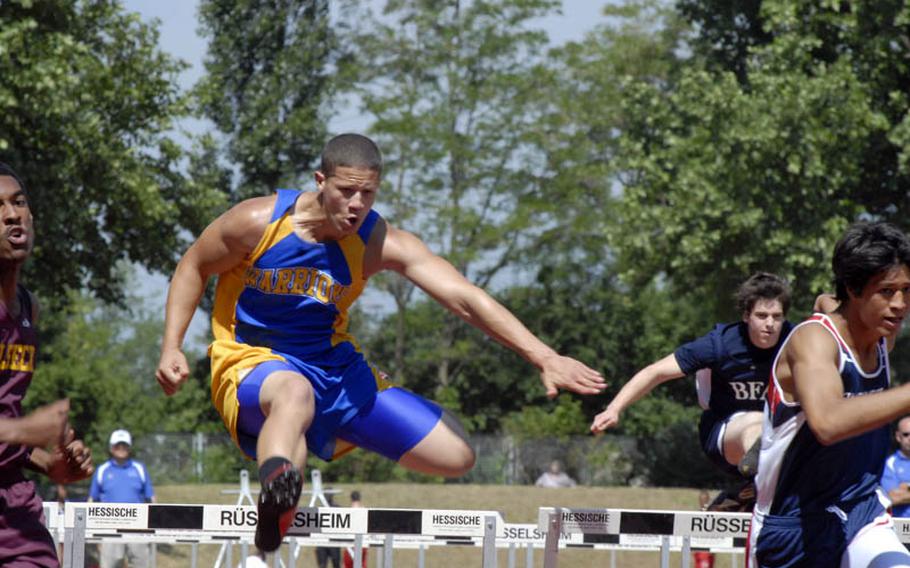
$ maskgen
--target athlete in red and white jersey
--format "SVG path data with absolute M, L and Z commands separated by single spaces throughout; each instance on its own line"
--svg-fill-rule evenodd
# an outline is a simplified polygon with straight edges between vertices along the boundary
M 889 389 L 888 353 L 910 304 L 910 239 L 895 227 L 884 223 L 853 225 L 835 247 L 833 262 L 838 308 L 829 315 L 816 314 L 795 328 L 781 349 L 774 363 L 765 407 L 760 464 L 756 481 L 758 493 L 749 543 L 750 565 L 767 568 L 794 567 L 825 567 L 910 566 L 910 556 L 895 535 L 887 509 L 889 502 L 877 485 L 890 442 L 888 423 L 910 410 L 910 384 Z

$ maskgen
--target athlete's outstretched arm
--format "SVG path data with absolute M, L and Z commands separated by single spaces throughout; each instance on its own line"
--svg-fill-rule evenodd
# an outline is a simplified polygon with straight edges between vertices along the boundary
M 651 364 L 637 372 L 623 387 L 613 400 L 608 404 L 607 408 L 595 417 L 590 427 L 592 432 L 599 433 L 609 428 L 613 428 L 619 424 L 621 413 L 631 405 L 649 393 L 660 384 L 667 381 L 685 376 L 676 359 L 675 354 L 671 353 L 665 357 Z
M 805 412 L 808 425 L 820 443 L 828 445 L 850 438 L 886 424 L 907 413 L 910 408 L 910 383 L 875 393 L 845 398 L 839 368 L 839 349 L 833 336 L 820 325 L 806 325 L 796 330 L 791 336 L 781 356 L 789 369 L 790 381 L 781 380 L 785 392 L 793 393 Z
M 483 290 L 471 283 L 446 260 L 430 251 L 422 241 L 410 233 L 386 225 L 380 229 L 381 248 L 379 268 L 393 270 L 403 275 L 453 313 L 520 355 L 526 360 L 537 367 L 548 396 L 555 397 L 562 388 L 582 394 L 597 394 L 606 387 L 601 374 L 572 358 L 561 356 L 530 332 L 515 316 Z
M 211 223 L 180 260 L 170 283 L 166 305 L 164 332 L 159 363 L 155 377 L 168 397 L 177 391 L 189 375 L 189 367 L 182 349 L 185 334 L 210 276 L 220 274 L 239 264 L 256 246 L 267 224 L 275 197 L 249 199 L 234 207 Z

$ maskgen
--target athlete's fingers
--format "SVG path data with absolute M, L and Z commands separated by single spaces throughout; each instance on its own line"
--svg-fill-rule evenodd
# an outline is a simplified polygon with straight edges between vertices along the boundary
M 606 409 L 594 417 L 591 426 L 591 430 L 597 433 L 616 426 L 619 422 L 619 415 L 614 410 Z
M 159 384 L 167 396 L 170 396 L 177 392 L 181 383 L 180 377 L 166 371 L 165 369 L 159 368 L 156 374 L 156 378 Z
M 551 399 L 557 396 L 559 391 L 558 387 L 555 381 L 545 374 L 542 374 L 541 377 L 542 382 L 545 389 L 546 396 Z
M 599 380 L 590 378 L 584 378 L 579 382 L 583 385 L 588 388 L 593 389 L 598 392 L 606 388 L 606 382 L 602 379 Z
M 585 375 L 593 379 L 605 380 L 600 372 L 587 366 L 582 364 L 583 369 L 585 373 Z
M 67 424 L 63 438 L 62 445 L 65 446 L 69 446 L 75 439 L 75 432 L 73 428 Z
M 62 447 L 68 443 L 67 438 L 68 432 L 70 429 L 68 419 L 68 414 L 70 407 L 70 402 L 68 398 L 57 401 L 58 406 L 57 410 L 58 416 L 62 417 L 62 422 L 58 445 Z
M 82 464 L 91 459 L 91 449 L 86 446 L 81 440 L 75 440 L 68 445 L 66 449 L 68 459 L 77 464 Z
M 583 378 L 577 378 L 577 379 L 565 381 L 561 383 L 562 388 L 581 394 L 597 394 L 606 388 L 606 384 L 589 379 Z

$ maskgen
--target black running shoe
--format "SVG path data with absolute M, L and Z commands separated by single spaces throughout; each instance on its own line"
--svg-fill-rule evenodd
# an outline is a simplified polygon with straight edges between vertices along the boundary
M 263 483 L 258 502 L 258 520 L 255 536 L 255 546 L 263 552 L 271 552 L 279 548 L 284 536 L 292 523 L 302 488 L 302 479 L 298 470 L 292 464 L 288 463 L 276 469 Z

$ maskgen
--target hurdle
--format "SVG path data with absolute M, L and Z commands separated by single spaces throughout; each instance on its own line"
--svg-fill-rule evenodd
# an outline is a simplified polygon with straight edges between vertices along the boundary
M 79 503 L 66 503 L 63 516 L 64 542 L 63 568 L 81 568 L 84 564 L 86 541 L 117 542 L 168 542 L 172 543 L 231 542 L 251 545 L 258 517 L 255 507 L 221 505 Z M 320 543 L 332 543 L 332 537 L 353 537 L 358 558 L 365 537 L 382 538 L 384 568 L 392 568 L 392 551 L 398 538 L 400 545 L 424 545 L 436 541 L 448 543 L 468 543 L 477 538 L 482 540 L 482 567 L 496 568 L 496 536 L 504 532 L 504 521 L 497 511 L 420 509 L 341 508 L 305 507 L 297 510 L 287 536 Z M 296 566 L 296 556 L 289 546 L 287 566 Z
M 582 544 L 574 541 L 567 546 L 591 546 L 606 543 L 612 546 L 660 550 L 660 568 L 669 568 L 670 550 L 681 551 L 681 567 L 688 568 L 692 550 L 703 550 L 732 554 L 731 566 L 737 566 L 737 555 L 744 553 L 751 522 L 751 513 L 733 513 L 620 509 L 585 509 L 544 507 L 539 509 L 537 530 L 547 533 L 543 568 L 556 568 L 558 564 L 558 539 L 571 535 L 582 536 Z M 894 529 L 900 541 L 910 548 L 910 518 L 894 518 Z
M 558 564 L 558 548 L 555 544 L 561 534 L 582 535 L 582 546 L 606 543 L 620 547 L 627 545 L 660 551 L 660 568 L 669 568 L 670 554 L 671 549 L 681 551 L 681 568 L 688 568 L 692 550 L 709 550 L 713 552 L 725 552 L 733 554 L 731 565 L 737 566 L 737 554 L 744 552 L 752 515 L 748 513 L 723 513 L 692 511 L 676 511 L 608 509 L 577 509 L 548 507 L 539 509 L 538 528 L 547 534 L 544 558 L 544 568 L 556 568 Z

